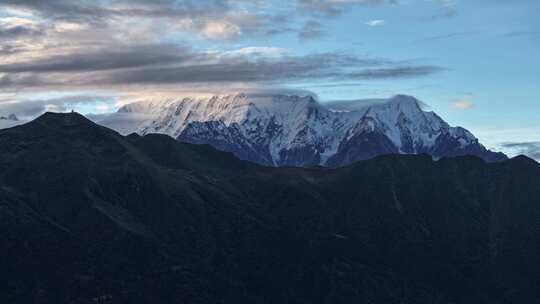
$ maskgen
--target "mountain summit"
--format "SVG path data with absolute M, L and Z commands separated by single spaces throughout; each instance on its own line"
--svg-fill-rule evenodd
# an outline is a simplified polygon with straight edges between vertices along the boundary
M 460 127 L 452 127 L 433 112 L 423 111 L 417 98 L 404 95 L 398 95 L 386 100 L 347 111 L 334 109 L 318 102 L 312 96 L 270 95 L 241 93 L 230 95 L 223 95 L 206 98 L 188 98 L 161 100 L 148 100 L 125 105 L 113 116 L 98 122 L 126 134 L 136 132 L 140 134 L 159 133 L 169 135 L 181 141 L 200 144 L 210 144 L 221 150 L 231 152 L 240 158 L 271 166 L 311 166 L 318 165 L 336 167 L 386 154 L 429 154 L 436 158 L 464 155 L 474 155 L 491 162 L 507 159 L 505 155 L 489 151 L 468 131 Z M 119 127 L 118 121 L 131 117 L 144 117 L 126 126 Z
M 17 121 L 19 120 L 15 114 L 10 114 L 6 116 L 0 116 L 0 120 L 8 120 Z
M 16 115 L 12 113 L 13 114 L 4 115 L 0 115 L 0 129 L 9 128 L 20 124 L 23 123 Z

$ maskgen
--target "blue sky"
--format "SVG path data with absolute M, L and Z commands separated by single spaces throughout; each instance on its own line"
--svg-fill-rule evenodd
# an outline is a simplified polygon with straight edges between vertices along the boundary
M 120 104 L 152 95 L 225 92 L 231 88 L 271 88 L 308 90 L 318 95 L 321 101 L 386 97 L 398 94 L 408 94 L 419 98 L 450 123 L 468 128 L 488 146 L 530 152 L 540 141 L 540 21 L 537 14 L 540 10 L 540 1 L 530 0 L 504 1 L 472 0 L 306 0 L 289 1 L 203 0 L 197 2 L 166 0 L 153 2 L 134 0 L 69 1 L 65 0 L 1 0 L 0 8 L 0 115 L 15 112 L 21 116 L 36 115 L 45 110 L 67 110 L 73 108 L 86 113 L 114 111 Z

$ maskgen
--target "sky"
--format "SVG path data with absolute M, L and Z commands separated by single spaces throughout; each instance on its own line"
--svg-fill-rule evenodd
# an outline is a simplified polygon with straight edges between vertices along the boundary
M 408 94 L 416 97 L 451 124 L 462 126 L 473 132 L 487 147 L 513 154 L 523 153 L 540 160 L 540 17 L 540 0 L 495 1 L 489 0 L 205 0 L 190 1 L 170 0 L 0 0 L 0 116 L 12 114 L 28 119 L 47 111 L 68 111 L 72 109 L 84 113 L 108 113 L 131 101 L 158 96 L 226 93 L 232 91 L 268 89 L 290 92 L 313 92 L 321 102 L 389 97 L 398 94 Z

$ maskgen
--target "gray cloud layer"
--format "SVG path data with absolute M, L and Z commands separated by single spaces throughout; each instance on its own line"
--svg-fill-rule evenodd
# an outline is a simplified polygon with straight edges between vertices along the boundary
M 71 110 L 75 107 L 93 102 L 109 102 L 115 98 L 108 96 L 78 95 L 74 96 L 68 96 L 56 98 L 42 99 L 20 99 L 16 100 L 12 99 L 0 99 L 0 116 L 6 116 L 15 113 L 19 117 L 23 118 L 36 116 L 48 110 L 60 111 L 62 112 Z
M 20 37 L 37 36 L 41 35 L 44 33 L 42 31 L 28 27 L 23 26 L 5 27 L 0 26 L 0 39 L 3 40 L 12 40 Z
M 201 16 L 215 14 L 226 11 L 230 8 L 230 1 L 224 0 L 204 0 L 190 1 L 160 0 L 154 1 L 132 0 L 112 0 L 108 1 L 88 0 L 80 0 L 76 1 L 70 0 L 1 0 L 0 4 L 21 9 L 31 10 L 47 18 L 72 21 L 82 21 L 96 23 L 106 20 L 113 17 L 132 17 L 136 16 L 159 17 L 190 16 Z
M 195 32 L 207 38 L 232 39 L 236 38 L 240 35 L 250 35 L 265 36 L 286 33 L 296 33 L 300 39 L 309 39 L 321 37 L 322 29 L 322 21 L 317 24 L 321 29 L 313 29 L 314 21 L 304 20 L 306 16 L 321 18 L 337 17 L 353 6 L 374 7 L 386 5 L 391 6 L 396 6 L 400 4 L 400 0 L 301 0 L 285 1 L 282 5 L 285 9 L 278 11 L 268 10 L 264 1 L 252 0 L 158 0 L 154 1 L 136 0 L 0 0 L 0 8 L 5 7 L 28 11 L 47 20 L 62 21 L 89 24 L 96 26 L 107 27 L 114 23 L 136 18 L 150 20 L 154 22 L 165 22 L 170 25 L 169 29 L 176 27 Z M 452 14 L 455 10 L 454 0 L 434 0 L 446 14 Z M 293 25 L 297 21 L 302 21 L 303 26 Z
M 267 38 L 272 35 L 295 34 L 302 42 L 326 37 L 325 19 L 338 16 L 352 6 L 368 7 L 399 4 L 398 0 L 299 0 L 283 3 L 283 9 L 268 8 L 265 1 L 245 0 L 54 0 L 0 0 L 0 75 L 0 93 L 66 91 L 75 93 L 99 91 L 115 92 L 119 95 L 149 86 L 152 91 L 166 90 L 172 87 L 203 88 L 256 87 L 313 84 L 329 81 L 336 82 L 406 78 L 427 76 L 443 71 L 442 67 L 415 61 L 403 61 L 354 55 L 338 52 L 318 53 L 299 56 L 271 48 L 247 48 L 231 51 L 205 51 L 188 46 L 181 34 L 194 35 L 191 41 L 200 39 L 228 41 L 246 37 Z M 46 100 L 24 99 L 24 104 L 0 100 L 0 108 L 24 114 L 38 113 L 47 105 L 68 104 L 65 100 Z
M 0 64 L 0 73 L 18 73 L 29 72 L 34 73 L 57 72 L 76 72 L 97 71 L 117 69 L 143 67 L 143 66 L 172 63 L 180 63 L 189 60 L 196 60 L 198 55 L 191 53 L 185 48 L 169 45 L 132 45 L 121 49 L 115 48 L 86 52 L 78 52 L 70 54 L 58 55 L 54 55 L 44 58 L 6 64 Z
M 457 32 L 440 35 L 428 37 L 426 38 L 414 41 L 414 43 L 422 44 L 436 42 L 445 40 L 452 39 L 467 37 L 473 36 L 480 33 L 477 31 L 466 31 L 464 32 Z
M 109 85 L 207 83 L 268 83 L 284 81 L 299 82 L 313 80 L 387 79 L 426 76 L 439 72 L 443 69 L 436 66 L 416 64 L 412 62 L 381 59 L 361 58 L 340 53 L 327 53 L 302 56 L 256 57 L 249 54 L 238 54 L 230 55 L 217 53 L 197 52 L 184 47 L 172 46 L 151 45 L 135 46 L 120 50 L 102 50 L 53 56 L 45 58 L 7 64 L 0 64 L 0 72 L 5 74 L 0 80 L 0 86 L 6 87 L 55 86 L 69 85 L 74 86 Z
M 335 17 L 343 13 L 346 8 L 353 5 L 374 6 L 385 5 L 389 4 L 392 5 L 396 5 L 400 2 L 397 0 L 342 0 L 338 1 L 332 0 L 297 0 L 299 7 L 307 10 L 313 13 L 318 13 L 324 16 L 329 17 Z

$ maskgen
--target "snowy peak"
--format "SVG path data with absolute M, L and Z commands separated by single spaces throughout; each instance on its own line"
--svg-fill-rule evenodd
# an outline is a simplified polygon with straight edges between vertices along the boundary
M 368 106 L 365 110 L 364 119 L 368 117 L 375 121 L 376 128 L 390 139 L 399 150 L 405 153 L 418 153 L 425 148 L 433 145 L 437 137 L 445 131 L 449 126 L 437 116 L 422 110 L 420 101 L 413 97 L 404 95 L 398 95 L 389 99 L 385 102 Z
M 420 102 L 414 97 L 406 95 L 396 95 L 388 100 L 387 105 L 392 108 L 394 109 L 394 111 L 406 113 L 410 113 L 422 111 L 421 109 Z
M 227 127 L 233 124 L 242 124 L 250 128 L 262 127 L 272 121 L 281 125 L 287 125 L 295 121 L 309 119 L 312 115 L 316 115 L 321 109 L 320 105 L 310 96 L 267 95 L 239 93 L 230 95 L 217 95 L 213 97 L 169 99 L 162 101 L 150 100 L 127 105 L 120 109 L 118 113 L 134 113 L 154 115 L 153 121 L 141 125 L 137 131 L 141 133 L 166 133 L 177 138 L 190 123 L 197 122 L 222 121 Z
M 165 112 L 173 110 L 179 114 L 181 112 L 189 113 L 203 120 L 222 119 L 230 122 L 238 122 L 247 119 L 252 119 L 261 116 L 277 116 L 282 117 L 305 112 L 309 109 L 316 109 L 320 107 L 318 103 L 310 96 L 298 96 L 276 95 L 271 96 L 241 93 L 231 95 L 218 95 L 210 97 L 187 98 L 142 101 L 126 105 L 119 109 L 118 113 L 132 113 L 155 114 L 161 115 Z
M 25 122 L 21 120 L 14 114 L 11 114 L 7 115 L 0 115 L 0 129 L 9 128 L 21 124 Z
M 6 120 L 15 121 L 19 121 L 18 117 L 14 114 L 10 114 L 6 116 L 0 116 L 0 120 Z
M 375 117 L 383 120 L 387 123 L 391 123 L 396 124 L 403 120 L 409 121 L 412 123 L 424 123 L 425 121 L 424 111 L 421 109 L 419 101 L 413 97 L 404 95 L 398 95 L 391 98 L 386 102 L 370 106 L 366 112 L 366 116 Z
M 483 153 L 493 153 L 486 150 L 471 133 L 464 129 L 451 127 L 435 113 L 423 111 L 421 102 L 412 96 L 397 95 L 389 99 L 370 102 L 361 107 L 355 105 L 354 110 L 334 110 L 327 105 L 322 105 L 311 96 L 302 96 L 279 94 L 237 93 L 226 95 L 149 100 L 126 105 L 120 109 L 114 118 L 98 122 L 115 128 L 116 121 L 131 121 L 125 117 L 139 117 L 130 128 L 123 124 L 117 130 L 123 133 L 163 133 L 186 142 L 211 144 L 219 149 L 235 153 L 238 157 L 268 165 L 280 166 L 285 165 L 300 166 L 323 165 L 337 166 L 383 154 L 396 153 L 429 153 L 435 158 L 465 154 L 473 154 L 483 157 Z

